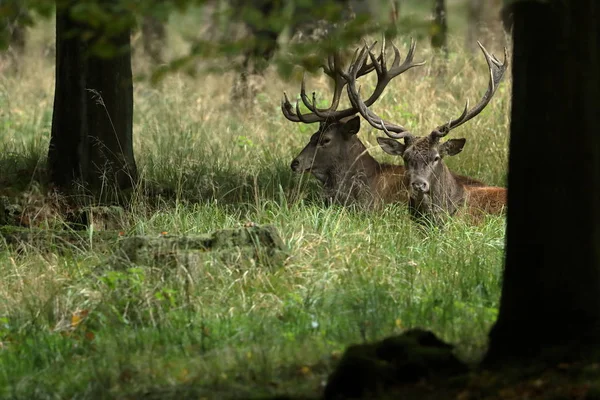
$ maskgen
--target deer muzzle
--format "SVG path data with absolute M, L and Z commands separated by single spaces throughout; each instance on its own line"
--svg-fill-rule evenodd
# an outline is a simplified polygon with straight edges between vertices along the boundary
M 304 171 L 300 171 L 300 162 L 298 159 L 294 159 L 291 164 L 291 167 L 292 171 L 297 172 L 295 173 L 302 172 Z
M 429 183 L 425 180 L 421 178 L 415 178 L 411 183 L 411 188 L 414 193 L 419 195 L 428 193 L 430 188 Z

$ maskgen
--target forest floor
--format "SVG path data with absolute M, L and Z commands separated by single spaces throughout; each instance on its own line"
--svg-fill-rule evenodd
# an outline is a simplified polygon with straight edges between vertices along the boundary
M 535 366 L 516 366 L 512 369 L 500 371 L 483 371 L 471 373 L 468 378 L 431 382 L 424 381 L 418 384 L 403 387 L 394 392 L 380 398 L 416 400 L 418 399 L 429 400 L 439 399 L 444 400 L 550 400 L 568 399 L 573 400 L 591 400 L 600 398 L 600 364 L 596 363 L 580 364 L 576 363 L 564 364 L 543 367 Z

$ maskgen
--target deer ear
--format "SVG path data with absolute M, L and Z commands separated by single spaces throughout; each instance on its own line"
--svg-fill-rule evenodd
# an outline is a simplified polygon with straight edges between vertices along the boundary
M 358 133 L 360 129 L 360 116 L 356 115 L 354 118 L 350 119 L 344 123 L 342 125 L 340 128 L 341 132 L 346 139 Z
M 393 139 L 385 137 L 377 137 L 377 140 L 381 148 L 387 153 L 393 155 L 397 155 L 402 156 L 406 149 L 406 145 L 399 142 Z
M 441 156 L 452 156 L 458 154 L 462 151 L 467 139 L 461 138 L 459 139 L 451 139 L 447 141 L 440 145 L 439 150 Z

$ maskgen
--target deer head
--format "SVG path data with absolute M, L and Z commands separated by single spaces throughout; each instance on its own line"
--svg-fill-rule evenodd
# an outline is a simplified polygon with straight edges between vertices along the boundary
M 390 123 L 377 116 L 360 97 L 355 78 L 356 71 L 368 56 L 372 59 L 376 71 L 385 61 L 385 56 L 380 61 L 376 59 L 371 51 L 363 51 L 355 64 L 343 75 L 348 84 L 348 92 L 351 102 L 359 111 L 364 118 L 374 127 L 385 132 L 388 138 L 380 137 L 378 141 L 383 150 L 389 154 L 401 156 L 405 164 L 408 188 L 412 206 L 422 213 L 433 212 L 441 210 L 453 214 L 463 197 L 464 185 L 459 183 L 443 162 L 444 156 L 452 156 L 460 153 L 466 142 L 465 138 L 441 141 L 451 130 L 465 123 L 476 116 L 485 108 L 492 98 L 506 70 L 506 50 L 503 64 L 491 54 L 478 42 L 487 62 L 489 70 L 489 84 L 486 93 L 477 105 L 471 109 L 467 100 L 463 113 L 457 118 L 434 129 L 429 135 L 421 137 L 413 135 L 404 127 Z M 403 139 L 404 143 L 399 142 L 394 139 Z
M 312 135 L 309 142 L 295 159 L 291 163 L 292 170 L 297 173 L 310 172 L 320 181 L 325 184 L 334 172 L 340 168 L 358 158 L 366 149 L 360 140 L 356 136 L 360 128 L 360 116 L 354 116 L 331 122 L 324 121 L 320 123 L 318 131 Z

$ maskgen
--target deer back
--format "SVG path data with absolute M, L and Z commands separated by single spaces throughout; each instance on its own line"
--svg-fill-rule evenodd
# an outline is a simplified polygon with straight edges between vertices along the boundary
M 470 212 L 476 213 L 479 212 L 484 212 L 490 214 L 503 214 L 507 210 L 505 209 L 507 202 L 507 188 L 489 186 L 479 187 L 473 187 L 465 186 L 465 202 Z
M 379 204 L 398 203 L 408 203 L 408 192 L 406 182 L 405 168 L 401 165 L 381 164 L 374 182 L 375 186 L 373 190 L 379 200 Z

